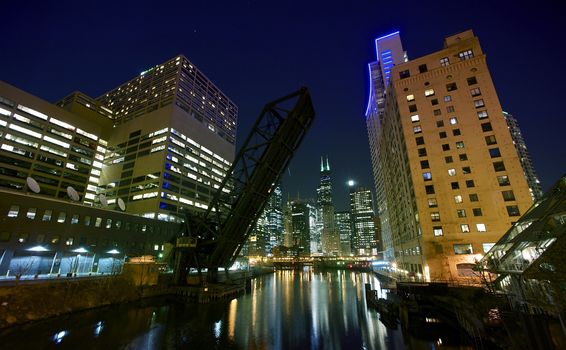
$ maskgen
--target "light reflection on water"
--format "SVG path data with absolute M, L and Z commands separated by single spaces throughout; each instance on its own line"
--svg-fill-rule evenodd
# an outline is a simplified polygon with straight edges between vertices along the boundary
M 0 334 L 1 348 L 12 349 L 50 348 L 85 349 L 252 349 L 432 349 L 438 344 L 403 335 L 400 327 L 395 330 L 388 329 L 379 320 L 379 314 L 366 308 L 364 283 L 371 283 L 373 289 L 377 289 L 380 296 L 385 297 L 386 293 L 379 288 L 379 281 L 371 274 L 346 271 L 315 271 L 306 269 L 302 271 L 282 271 L 253 280 L 251 293 L 232 300 L 213 304 L 180 304 L 169 301 L 154 301 L 87 311 L 82 313 L 13 330 Z M 443 344 L 446 349 L 452 348 Z

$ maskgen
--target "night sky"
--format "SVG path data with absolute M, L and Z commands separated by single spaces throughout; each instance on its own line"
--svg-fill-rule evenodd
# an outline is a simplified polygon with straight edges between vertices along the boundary
M 238 138 L 242 142 L 265 103 L 295 90 L 304 85 L 310 89 L 317 114 L 316 120 L 283 178 L 284 193 L 303 198 L 314 197 L 319 180 L 320 155 L 329 155 L 337 210 L 348 208 L 346 181 L 351 178 L 373 190 L 373 185 L 364 115 L 368 92 L 367 63 L 376 59 L 373 38 L 398 30 L 410 60 L 442 48 L 444 37 L 471 28 L 481 41 L 503 108 L 518 119 L 544 190 L 548 189 L 566 170 L 566 116 L 563 108 L 566 53 L 564 22 L 564 6 L 558 1 L 351 1 L 214 1 L 149 2 L 139 1 L 89 2 L 90 6 L 82 5 L 80 1 L 3 2 L 0 17 L 0 79 L 53 103 L 76 89 L 95 97 L 134 77 L 144 70 L 183 53 L 240 107 Z

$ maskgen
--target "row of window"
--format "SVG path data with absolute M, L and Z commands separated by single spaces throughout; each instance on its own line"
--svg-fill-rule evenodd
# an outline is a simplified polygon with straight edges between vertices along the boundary
M 444 236 L 444 231 L 442 226 L 433 226 L 433 233 L 435 237 L 439 237 Z M 481 223 L 476 223 L 476 228 L 477 232 L 487 232 L 487 228 L 485 224 Z M 461 231 L 464 232 L 470 232 L 470 228 L 468 224 L 461 224 Z M 466 231 L 463 230 L 468 230 Z
M 42 216 L 38 215 L 38 211 L 37 208 L 28 208 L 27 212 L 25 212 L 25 217 L 30 220 L 35 220 L 37 218 L 41 217 L 41 221 L 49 222 L 55 219 L 57 223 L 63 224 L 69 221 L 71 225 L 78 225 L 82 221 L 83 226 L 91 226 L 93 223 L 95 228 L 115 229 L 119 229 L 127 231 L 139 232 L 160 233 L 162 229 L 157 225 L 152 225 L 133 223 L 121 220 L 114 220 L 110 218 L 105 218 L 87 215 L 80 216 L 79 214 L 73 214 L 69 217 L 66 212 L 60 211 L 57 215 L 53 215 L 53 210 L 49 209 L 45 209 Z M 7 217 L 12 218 L 17 218 L 20 214 L 20 205 L 11 205 L 7 214 Z
M 470 59 L 474 57 L 473 51 L 471 49 L 467 49 L 458 53 L 458 58 L 462 61 Z M 443 57 L 439 60 L 440 66 L 444 67 L 450 65 L 450 62 L 449 57 Z M 399 74 L 400 79 L 404 79 L 410 77 L 410 72 L 407 68 L 407 70 L 400 71 Z M 419 73 L 424 73 L 428 71 L 428 68 L 426 64 L 422 64 L 418 66 Z

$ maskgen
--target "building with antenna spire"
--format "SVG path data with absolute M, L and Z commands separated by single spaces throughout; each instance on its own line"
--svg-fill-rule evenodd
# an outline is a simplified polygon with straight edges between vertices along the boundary
M 322 156 L 321 161 L 320 183 L 317 189 L 317 209 L 319 213 L 319 222 L 322 222 L 321 239 L 322 253 L 325 255 L 339 255 L 340 251 L 340 237 L 335 225 L 334 214 L 334 207 L 332 199 L 332 190 L 330 166 L 328 156 L 326 156 L 326 162 Z

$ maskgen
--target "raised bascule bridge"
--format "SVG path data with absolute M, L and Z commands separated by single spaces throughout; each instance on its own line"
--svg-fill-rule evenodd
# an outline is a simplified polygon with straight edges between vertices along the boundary
M 217 282 L 218 268 L 222 267 L 227 270 L 234 262 L 247 239 L 277 182 L 302 141 L 314 118 L 315 114 L 310 95 L 306 88 L 302 88 L 295 92 L 266 104 L 242 146 L 221 185 L 217 190 L 206 212 L 198 214 L 188 214 L 185 223 L 185 233 L 176 239 L 175 260 L 175 283 L 179 285 L 186 284 L 188 271 L 192 268 L 199 270 L 207 268 L 207 282 Z

